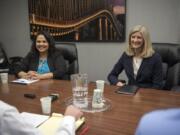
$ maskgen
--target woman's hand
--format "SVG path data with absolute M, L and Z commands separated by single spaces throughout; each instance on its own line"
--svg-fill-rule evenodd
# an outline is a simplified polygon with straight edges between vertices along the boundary
M 18 76 L 21 78 L 28 79 L 37 80 L 48 79 L 52 79 L 53 77 L 53 73 L 49 72 L 51 73 L 39 74 L 35 71 L 28 71 L 27 73 L 22 71 L 19 73 L 18 72 Z
M 36 79 L 40 80 L 47 79 L 52 79 L 53 77 L 53 73 L 49 72 L 51 73 L 39 74 L 38 73 L 34 74 L 34 75 L 32 79 Z
M 28 79 L 28 74 L 26 72 L 22 71 L 18 73 L 18 76 L 19 78 Z
M 26 73 L 30 76 L 34 76 L 38 73 L 35 71 L 29 71 Z
M 30 79 L 37 79 L 38 73 L 35 71 L 28 71 L 27 74 L 27 78 Z
M 115 85 L 121 87 L 125 85 L 125 83 L 119 82 Z

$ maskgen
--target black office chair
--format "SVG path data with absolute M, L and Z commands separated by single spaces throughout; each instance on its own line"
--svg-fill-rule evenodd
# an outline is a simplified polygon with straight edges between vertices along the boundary
M 68 69 L 68 79 L 70 79 L 70 75 L 73 74 L 78 73 L 79 71 L 78 59 L 78 55 L 77 48 L 75 43 L 64 43 L 56 42 L 55 46 L 57 46 L 55 47 L 61 51 L 63 56 L 66 61 L 66 62 Z
M 179 44 L 165 43 L 153 43 L 153 47 L 157 53 L 158 52 L 161 55 L 163 64 L 163 75 L 164 85 L 163 89 L 166 90 L 171 90 L 175 87 L 179 85 L 180 85 L 180 46 Z M 175 89 L 177 89 L 176 87 Z
M 6 53 L 4 49 L 2 44 L 0 42 L 0 72 L 9 72 L 10 74 L 14 74 L 14 69 L 15 65 L 21 61 L 22 59 L 22 57 L 18 56 L 16 56 L 8 58 Z
M 7 56 L 3 47 L 1 43 L 0 45 L 0 69 L 8 69 L 9 68 L 9 64 Z

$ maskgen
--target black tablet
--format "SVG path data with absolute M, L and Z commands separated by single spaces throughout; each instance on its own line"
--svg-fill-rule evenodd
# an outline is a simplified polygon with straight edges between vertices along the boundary
M 136 94 L 136 93 L 139 88 L 138 86 L 134 85 L 125 85 L 121 87 L 115 91 L 116 93 L 123 94 L 132 94 L 130 95 Z

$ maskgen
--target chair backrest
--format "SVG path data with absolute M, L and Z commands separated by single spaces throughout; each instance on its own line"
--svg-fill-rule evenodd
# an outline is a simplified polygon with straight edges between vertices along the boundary
M 153 43 L 153 47 L 157 53 L 158 52 L 161 56 L 163 64 L 163 75 L 164 83 L 164 87 L 163 89 L 167 90 L 171 90 L 172 87 L 178 85 L 180 85 L 180 46 L 179 44 L 165 43 Z
M 14 73 L 15 67 L 18 63 L 19 65 L 19 63 L 23 58 L 19 56 L 14 56 L 9 58 L 8 56 L 7 58 L 7 55 L 4 49 L 2 44 L 0 42 L 0 73 L 3 72 L 9 72 L 9 74 L 14 74 L 15 72 Z
M 78 56 L 77 48 L 75 43 L 64 43 L 56 42 L 56 45 L 55 45 L 57 49 L 59 49 L 62 53 L 63 56 L 66 61 L 66 62 L 68 69 L 68 79 L 70 79 L 70 75 L 73 74 L 78 73 L 79 71 Z
M 1 43 L 0 45 L 0 69 L 8 69 L 9 68 L 9 64 L 7 55 Z

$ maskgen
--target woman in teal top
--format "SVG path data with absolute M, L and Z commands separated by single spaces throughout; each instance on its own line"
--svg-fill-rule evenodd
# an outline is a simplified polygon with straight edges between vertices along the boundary
M 23 60 L 16 68 L 15 70 L 16 74 L 19 78 L 32 79 L 49 79 L 53 78 L 58 79 L 67 79 L 67 75 L 66 74 L 67 70 L 66 66 L 65 61 L 60 51 L 55 48 L 55 43 L 53 38 L 46 32 L 43 31 L 38 33 L 32 45 L 31 50 Z

